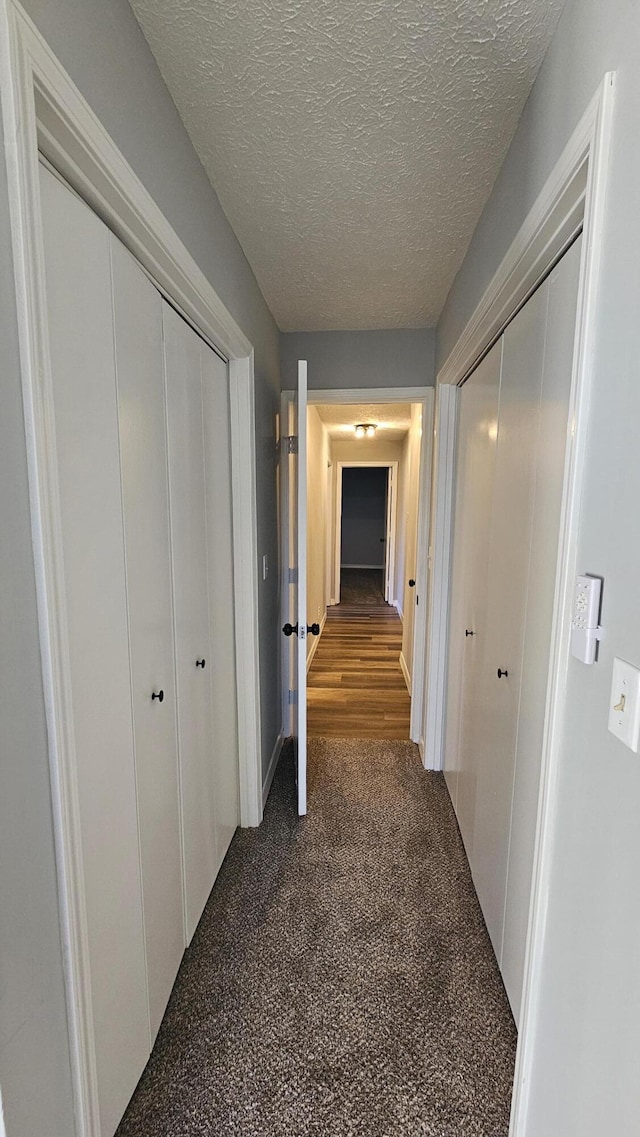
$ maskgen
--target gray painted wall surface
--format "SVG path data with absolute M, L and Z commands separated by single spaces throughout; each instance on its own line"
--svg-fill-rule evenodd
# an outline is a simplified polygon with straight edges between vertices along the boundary
M 263 762 L 265 772 L 279 729 L 279 617 L 275 425 L 279 404 L 279 333 L 247 261 L 194 150 L 127 0 L 25 0 L 24 6 L 45 38 L 253 345 L 255 350 L 257 463 L 258 539 L 259 559 L 266 552 L 272 569 L 266 582 L 260 583 L 260 656 Z
M 284 390 L 294 390 L 297 380 L 297 361 L 304 358 L 308 361 L 308 383 L 310 389 L 340 389 L 378 387 L 432 386 L 434 382 L 435 350 L 435 330 L 430 328 L 362 331 L 308 332 L 280 333 L 280 350 L 282 385 Z
M 347 468 L 342 473 L 341 564 L 384 567 L 385 551 L 383 540 L 386 527 L 386 502 L 388 470 L 384 468 Z
M 47 745 L 28 502 L 27 469 L 13 280 L 4 161 L 0 161 L 0 340 L 2 344 L 0 439 L 0 784 L 0 1081 L 8 1137 L 34 1137 L 39 1134 L 61 1137 L 73 1135 L 73 1113 L 58 910 Z
M 588 460 L 580 522 L 578 570 L 604 576 L 603 624 L 606 632 L 598 663 L 590 667 L 570 661 L 567 710 L 560 764 L 552 882 L 548 903 L 543 979 L 536 1034 L 536 1051 L 526 1137 L 603 1137 L 635 1137 L 640 1128 L 640 906 L 638 902 L 640 760 L 606 730 L 613 656 L 620 656 L 640 667 L 640 606 L 636 589 L 640 567 L 640 463 L 637 456 L 640 431 L 640 276 L 637 263 L 640 240 L 638 124 L 640 120 L 640 7 L 635 0 L 569 0 L 502 170 L 448 300 L 439 327 L 438 359 L 445 360 L 606 70 L 617 69 L 617 91 L 596 337 Z
M 70 1137 L 74 1133 L 56 895 L 55 870 L 43 697 L 40 669 L 15 312 L 4 162 L 0 162 L 0 337 L 2 347 L 0 441 L 0 569 L 2 608 L 0 632 L 0 720 L 2 724 L 2 761 L 0 765 L 0 1079 L 9 1137 Z M 260 657 L 264 768 L 280 728 L 278 555 L 276 521 L 275 417 L 279 407 L 279 343 L 277 330 L 245 258 L 190 143 L 126 0 L 25 0 L 25 8 L 255 347 L 258 526 L 259 554 L 268 553 L 271 571 L 267 582 L 260 585 Z

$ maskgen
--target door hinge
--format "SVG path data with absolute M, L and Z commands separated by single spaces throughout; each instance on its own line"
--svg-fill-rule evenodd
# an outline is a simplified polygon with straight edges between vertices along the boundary
M 281 446 L 284 453 L 289 454 L 298 454 L 298 436 L 294 435 L 289 436 L 283 436 L 281 439 Z
M 288 701 L 289 705 L 293 705 L 297 704 L 298 700 L 298 694 L 297 690 L 289 689 L 288 694 Z
M 298 584 L 298 567 L 288 568 L 288 584 Z

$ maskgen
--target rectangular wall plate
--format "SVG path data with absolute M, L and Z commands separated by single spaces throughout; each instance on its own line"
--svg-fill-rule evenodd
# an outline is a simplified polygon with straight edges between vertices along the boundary
M 610 699 L 608 729 L 633 752 L 637 752 L 640 738 L 640 670 L 627 662 L 616 657 L 613 663 L 612 685 Z

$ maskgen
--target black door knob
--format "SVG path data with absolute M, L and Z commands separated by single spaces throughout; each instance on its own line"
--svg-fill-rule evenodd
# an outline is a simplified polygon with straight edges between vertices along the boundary
M 320 635 L 320 626 L 317 622 L 308 626 L 307 629 L 308 632 L 316 636 Z
M 415 579 L 409 579 L 408 583 L 409 587 L 414 587 L 416 583 Z
M 474 636 L 476 633 L 472 630 L 466 629 L 465 632 L 465 637 Z
M 196 660 L 196 667 L 200 667 L 204 669 L 206 665 L 206 660 L 207 659 L 203 658 L 200 660 Z
M 508 677 L 508 670 L 503 670 L 499 668 L 498 667 L 497 674 L 497 675 L 499 679 L 503 677 Z
M 151 698 L 152 696 L 152 701 L 157 700 L 160 702 L 163 702 L 164 696 L 164 692 L 162 689 L 158 692 L 153 692 Z
M 290 623 L 286 623 L 283 627 L 282 632 L 283 630 L 284 635 L 288 637 L 294 634 L 297 635 L 298 633 L 298 624 L 293 625 Z

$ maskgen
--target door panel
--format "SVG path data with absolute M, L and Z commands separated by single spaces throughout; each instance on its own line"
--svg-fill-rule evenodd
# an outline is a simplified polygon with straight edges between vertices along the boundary
M 306 691 L 307 677 L 306 661 L 307 657 L 307 557 L 306 553 L 307 531 L 307 361 L 298 361 L 297 412 L 297 455 L 293 454 L 295 475 L 295 540 L 297 575 L 297 615 L 298 632 L 295 668 L 297 700 L 295 706 L 297 757 L 296 761 L 297 779 L 298 813 L 302 816 L 307 812 L 307 699 Z
M 207 538 L 201 359 L 201 340 L 169 305 L 162 302 L 163 319 L 174 601 L 177 701 L 183 849 L 186 939 L 190 942 L 214 882 L 219 865 L 216 825 L 215 759 L 213 748 L 210 672 L 213 664 L 209 631 L 209 594 L 207 568 Z
M 152 1038 L 157 1033 L 184 949 L 183 893 L 178 780 L 173 626 L 162 339 L 162 301 L 159 293 L 118 240 L 111 238 L 112 254 L 117 381 L 125 535 L 137 783 L 150 1015 Z M 163 692 L 163 701 L 151 696 Z
M 146 1062 L 150 1046 L 136 796 L 118 428 L 113 339 L 109 233 L 95 214 L 43 167 L 40 173 L 49 334 L 55 419 L 55 440 L 64 570 L 67 635 L 89 962 L 89 972 L 101 1133 L 112 1136 Z
M 239 822 L 239 789 L 234 604 L 229 383 L 228 366 L 204 342 L 200 340 L 204 431 L 210 614 L 211 668 L 207 670 L 211 686 L 213 714 L 213 749 L 215 773 L 218 864 L 222 862 Z
M 458 437 L 458 452 L 450 636 L 449 693 L 447 716 L 447 779 L 454 792 L 454 803 L 468 858 L 472 862 L 478 770 L 478 733 L 481 710 L 478 694 L 487 621 L 486 608 L 490 526 L 493 494 L 499 397 L 503 343 L 499 340 L 463 387 L 460 394 Z
M 517 742 L 503 941 L 501 962 L 503 977 L 516 1022 L 519 1018 L 537 818 L 552 625 L 553 604 L 558 558 L 558 540 L 565 461 L 581 246 L 581 238 L 570 249 L 549 278 L 549 296 L 538 449 L 537 454 L 522 677 L 520 720 Z
M 538 438 L 548 292 L 546 282 L 520 312 L 504 333 L 497 448 L 496 453 L 487 585 L 486 618 L 475 728 L 477 733 L 478 767 L 473 844 L 472 873 L 489 933 L 499 960 L 501 956 L 516 739 L 520 693 L 536 452 Z M 509 674 L 498 678 L 498 669 Z

